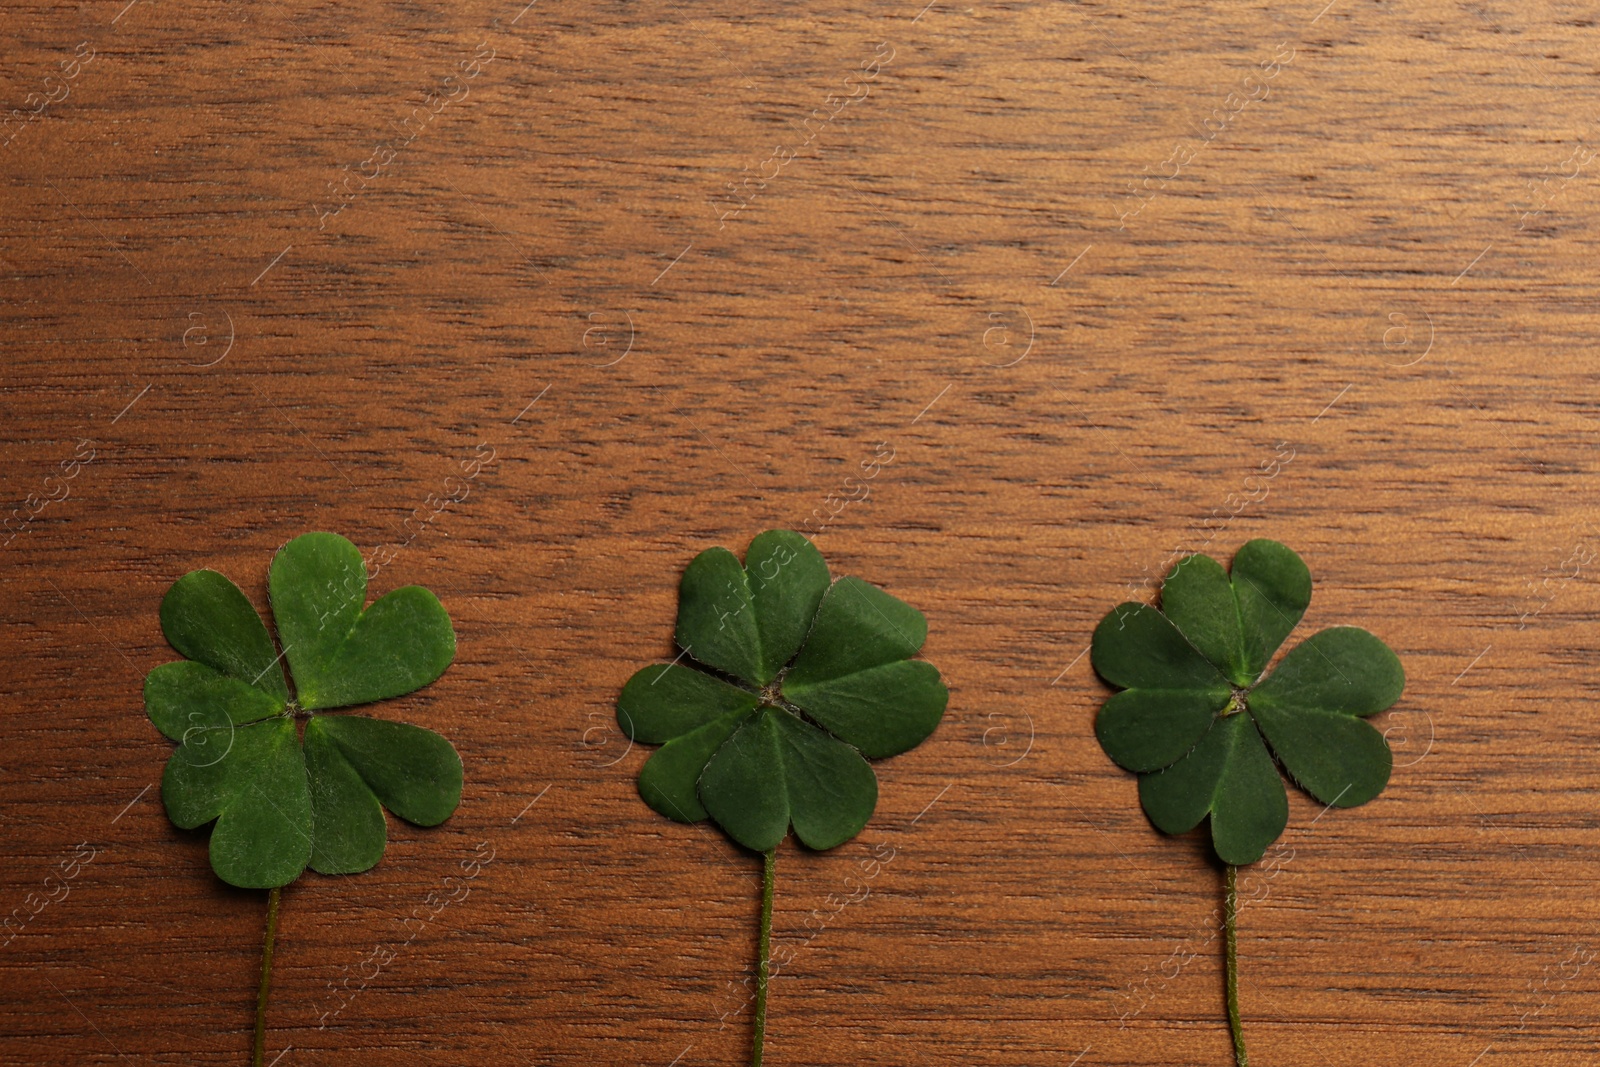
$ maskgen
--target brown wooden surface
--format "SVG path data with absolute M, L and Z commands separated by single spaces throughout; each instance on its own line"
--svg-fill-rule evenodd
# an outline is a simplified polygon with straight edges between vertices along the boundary
M 371 592 L 422 582 L 440 593 L 458 626 L 460 656 L 441 682 L 384 710 L 452 737 L 468 767 L 461 810 L 435 831 L 396 825 L 382 865 L 355 879 L 308 876 L 286 892 L 268 1045 L 280 1065 L 744 1063 L 759 863 L 713 832 L 667 823 L 639 802 L 612 703 L 633 668 L 670 653 L 677 575 L 696 551 L 805 521 L 877 454 L 895 458 L 817 539 L 838 572 L 864 576 L 924 609 L 952 706 L 930 742 L 880 766 L 881 803 L 863 836 L 830 854 L 781 853 L 770 1064 L 1227 1064 L 1214 912 L 1222 878 L 1198 839 L 1159 836 L 1090 732 L 1104 690 L 1082 654 L 1095 621 L 1119 599 L 1143 597 L 1173 551 L 1275 536 L 1303 552 L 1319 584 L 1300 635 L 1337 622 L 1370 626 L 1400 652 L 1410 676 L 1404 701 L 1384 717 L 1399 764 L 1388 792 L 1363 809 L 1330 812 L 1294 793 L 1284 846 L 1245 882 L 1243 1002 L 1258 1066 L 1593 1064 L 1600 1003 L 1596 458 L 1600 32 L 1582 4 L 1041 4 L 433 3 L 19 3 L 4 12 L 3 107 L 37 115 L 0 133 L 1 477 L 16 536 L 0 551 L 3 742 L 0 904 L 25 916 L 80 841 L 95 857 L 0 952 L 0 1062 L 243 1064 L 265 904 L 209 874 L 203 836 L 173 829 L 153 788 L 171 748 L 142 714 L 142 676 L 173 656 L 158 628 L 159 597 L 186 570 L 220 568 L 260 602 L 274 548 L 310 527 L 395 553 Z M 402 923 L 482 841 L 494 861 L 411 942 Z M 426 520 L 479 445 L 495 450 L 467 496 Z M 817 934 L 801 924 L 833 894 L 857 897 Z M 376 951 L 389 964 L 338 1008 Z

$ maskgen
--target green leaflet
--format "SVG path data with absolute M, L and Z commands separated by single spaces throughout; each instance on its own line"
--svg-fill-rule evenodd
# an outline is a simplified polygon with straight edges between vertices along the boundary
M 733 837 L 752 850 L 765 851 L 778 845 L 792 823 L 797 837 L 811 849 L 830 849 L 856 836 L 869 820 L 878 796 L 875 773 L 859 752 L 788 712 L 768 706 L 754 714 L 717 750 L 703 771 L 699 789 L 705 809 Z
M 1237 601 L 1227 573 L 1213 558 L 1194 554 L 1179 561 L 1166 576 L 1161 591 L 1161 612 L 1194 649 L 1238 685 L 1248 685 L 1254 679 L 1244 671 L 1245 643 Z
M 640 773 L 638 785 L 641 796 L 652 809 L 676 821 L 689 823 L 701 821 L 710 816 L 700 799 L 700 778 L 709 761 L 747 717 L 757 702 L 752 698 L 751 709 L 734 711 L 669 740 L 646 762 Z
M 935 668 L 925 661 L 899 660 L 808 685 L 792 684 L 784 686 L 785 696 L 817 723 L 870 758 L 886 758 L 911 749 L 931 734 L 941 719 L 948 701 L 948 692 Z
M 412 692 L 438 678 L 454 658 L 454 634 L 447 614 L 433 593 L 416 585 L 393 590 L 362 612 L 366 589 L 365 565 L 356 546 L 336 534 L 312 533 L 296 538 L 279 551 L 271 566 L 269 588 L 274 615 L 295 682 L 298 702 L 307 711 L 371 702 Z
M 681 583 L 677 641 L 694 660 L 759 687 L 772 681 L 800 647 L 830 580 L 825 562 L 810 541 L 790 531 L 767 531 L 752 542 L 744 565 L 728 550 L 716 547 L 699 554 L 686 570 Z
M 825 563 L 811 542 L 791 531 L 768 531 L 753 539 L 743 563 L 725 548 L 708 549 L 691 561 L 682 579 L 676 635 L 689 660 L 721 673 L 726 679 L 682 663 L 649 665 L 631 676 L 618 699 L 618 723 L 633 740 L 662 745 L 639 772 L 639 794 L 655 811 L 682 822 L 713 818 L 735 841 L 765 852 L 792 830 L 808 848 L 827 849 L 853 838 L 869 819 L 877 797 L 876 777 L 867 759 L 891 756 L 913 748 L 934 731 L 948 703 L 948 692 L 932 665 L 912 659 L 926 639 L 926 620 L 916 609 L 866 582 L 847 577 L 831 583 Z
M 1287 825 L 1288 809 L 1285 788 L 1258 732 L 1248 715 L 1234 714 L 1219 719 L 1189 755 L 1164 770 L 1142 776 L 1139 785 L 1140 800 L 1152 822 L 1166 833 L 1181 833 L 1191 829 L 1210 814 L 1213 848 L 1224 862 L 1241 866 L 1258 861 Z
M 361 615 L 366 583 L 365 563 L 358 549 L 345 538 L 325 533 L 307 533 L 283 545 L 270 564 L 268 589 L 272 612 L 300 701 L 307 700 L 308 692 L 314 704 L 317 684 L 328 677 L 332 660 Z
M 1091 645 L 1093 666 L 1111 683 L 1127 687 L 1108 701 L 1097 717 L 1096 734 L 1110 758 L 1132 771 L 1153 771 L 1172 763 L 1196 744 L 1209 728 L 1213 716 L 1227 703 L 1231 690 L 1215 666 L 1193 646 L 1166 616 L 1147 605 L 1124 603 L 1109 613 L 1096 628 Z
M 812 686 L 910 657 L 919 651 L 926 638 L 927 621 L 919 611 L 887 593 L 859 579 L 846 577 L 833 584 L 822 599 L 804 647 L 800 652 L 788 679 L 790 687 Z
M 1203 555 L 1189 556 L 1175 564 L 1162 584 L 1162 611 L 1184 638 L 1236 686 L 1247 687 L 1255 683 L 1270 658 L 1299 621 L 1310 601 L 1311 579 L 1303 561 L 1287 547 L 1272 541 L 1253 539 L 1236 552 L 1230 577 L 1215 560 Z
M 277 695 L 223 674 L 200 662 L 186 660 L 160 665 L 149 672 L 143 689 L 148 716 L 161 732 L 171 740 L 184 742 L 197 733 L 230 725 L 242 725 L 283 713 L 286 703 Z
M 1350 807 L 1374 798 L 1387 783 L 1393 759 L 1382 734 L 1361 718 L 1390 707 L 1400 697 L 1405 681 L 1399 660 L 1383 642 L 1365 630 L 1341 626 L 1317 633 L 1287 654 L 1267 678 L 1261 672 L 1309 606 L 1312 581 L 1303 561 L 1285 545 L 1257 539 L 1239 549 L 1230 574 L 1208 556 L 1187 556 L 1169 572 L 1161 592 L 1162 611 L 1138 603 L 1118 605 L 1097 627 L 1092 645 L 1094 666 L 1106 681 L 1124 690 L 1107 699 L 1095 722 L 1102 748 L 1119 765 L 1140 773 L 1140 800 L 1151 821 L 1166 833 L 1185 833 L 1209 817 L 1214 850 L 1226 863 L 1238 865 L 1258 860 L 1286 826 L 1287 799 L 1274 757 L 1296 783 L 1324 803 Z
M 1212 726 L 1216 714 L 1227 706 L 1231 691 L 1223 686 L 1206 690 L 1177 690 L 1131 689 L 1114 694 L 1103 706 L 1096 719 L 1096 734 L 1104 750 L 1118 764 L 1128 770 L 1143 772 L 1159 770 L 1172 764 L 1194 747 Z
M 1226 684 L 1216 667 L 1197 651 L 1162 613 L 1147 605 L 1126 603 L 1112 610 L 1096 628 L 1091 645 L 1091 660 L 1095 670 L 1107 681 L 1120 688 L 1195 691 L 1209 690 Z
M 383 807 L 420 826 L 441 823 L 460 803 L 461 761 L 448 740 L 418 727 L 352 715 L 311 715 L 300 739 L 294 714 L 406 694 L 435 679 L 454 657 L 454 631 L 438 599 L 418 586 L 395 590 L 364 610 L 365 569 L 356 547 L 337 535 L 318 533 L 298 537 L 279 551 L 270 570 L 269 589 L 284 651 L 280 656 L 265 625 L 236 585 L 215 571 L 194 571 L 177 581 L 161 603 L 163 630 L 173 647 L 190 658 L 152 669 L 144 684 L 147 715 L 162 733 L 180 743 L 163 776 L 163 797 L 170 817 L 179 827 L 194 828 L 215 820 L 210 841 L 211 864 L 219 877 L 237 886 L 271 888 L 291 883 L 308 865 L 322 873 L 353 873 L 369 869 L 381 859 L 387 839 Z M 280 663 L 285 659 L 296 686 L 293 703 Z
M 755 617 L 762 650 L 759 684 L 770 682 L 803 646 L 821 601 L 830 589 L 831 576 L 822 555 L 809 540 L 791 531 L 773 530 L 759 535 L 750 543 L 745 563 L 755 608 Z
M 647 744 L 662 744 L 734 711 L 754 709 L 760 701 L 757 695 L 702 672 L 674 664 L 658 665 L 643 668 L 634 674 L 625 685 L 618 702 L 618 718 L 624 732 L 632 739 Z
M 1387 709 L 1398 700 L 1404 688 L 1404 671 L 1396 655 L 1372 633 L 1356 627 L 1335 627 L 1317 633 L 1284 657 L 1273 674 L 1252 691 L 1252 707 L 1264 702 L 1277 706 L 1365 717 Z
M 288 700 L 288 692 L 273 642 L 261 620 L 244 595 L 229 579 L 215 571 L 197 570 L 176 581 L 164 597 L 160 609 L 161 629 L 174 649 L 187 658 L 256 688 L 276 698 L 280 705 Z
M 357 873 L 370 869 L 381 859 L 387 844 L 387 823 L 378 797 L 323 727 L 323 717 L 316 717 L 307 723 L 304 738 L 304 758 L 310 789 L 312 822 L 310 867 L 327 875 Z
M 1232 570 L 1232 578 L 1244 639 L 1245 658 L 1241 666 L 1241 676 L 1251 681 L 1257 679 L 1273 655 L 1299 622 L 1310 602 L 1312 591 L 1312 581 L 1308 568 L 1297 554 L 1278 542 L 1258 539 L 1248 542 L 1236 553 Z
M 210 846 L 211 863 L 217 875 L 234 886 L 264 889 L 294 881 L 309 860 L 311 849 L 310 792 L 292 720 L 278 717 L 245 726 L 227 725 L 193 733 L 169 759 L 162 781 L 162 796 L 170 818 L 180 828 L 191 829 L 216 819 Z
M 387 838 L 382 806 L 415 825 L 432 826 L 443 822 L 459 804 L 462 785 L 462 764 L 453 747 L 442 736 L 419 727 L 358 716 L 315 716 L 306 725 L 305 752 L 312 793 L 315 834 L 311 866 L 322 874 L 355 873 L 372 868 L 382 856 Z
M 1339 627 L 1319 632 L 1285 656 L 1275 672 L 1250 694 L 1250 711 L 1292 779 L 1323 803 L 1344 807 L 1358 806 L 1375 797 L 1387 785 L 1393 757 L 1382 734 L 1361 718 L 1387 709 L 1401 696 L 1405 676 L 1397 656 L 1375 636 L 1357 627 Z
M 449 741 L 431 731 L 408 724 L 353 715 L 313 717 L 307 728 L 313 725 L 329 737 L 386 808 L 407 821 L 420 826 L 434 826 L 444 822 L 459 804 L 463 781 L 462 762 Z
M 642 769 L 638 783 L 642 798 L 658 812 L 678 821 L 695 822 L 708 817 L 698 798 L 698 779 L 706 763 L 748 712 L 754 710 L 760 702 L 758 695 L 702 672 L 674 664 L 656 665 L 641 668 L 625 685 L 618 702 L 618 720 L 628 737 L 649 744 L 663 744 Z

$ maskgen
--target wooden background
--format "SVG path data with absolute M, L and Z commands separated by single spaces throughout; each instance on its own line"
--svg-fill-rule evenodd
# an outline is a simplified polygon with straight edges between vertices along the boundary
M 300 531 L 327 528 L 392 557 L 371 593 L 419 582 L 439 591 L 458 627 L 460 656 L 441 682 L 384 710 L 453 738 L 468 768 L 461 810 L 434 831 L 396 824 L 382 865 L 355 879 L 308 876 L 286 892 L 268 1042 L 278 1065 L 716 1065 L 745 1063 L 759 863 L 712 831 L 666 823 L 640 803 L 612 711 L 620 684 L 640 664 L 670 655 L 678 573 L 700 549 L 810 522 L 836 572 L 864 576 L 925 610 L 952 705 L 931 741 L 880 766 L 881 803 L 864 835 L 828 855 L 781 851 L 768 1066 L 1228 1064 L 1214 913 L 1221 881 L 1201 839 L 1159 836 L 1090 732 L 1104 689 L 1083 654 L 1094 623 L 1120 599 L 1146 598 L 1173 552 L 1274 536 L 1305 554 L 1319 585 L 1300 635 L 1340 622 L 1369 626 L 1398 650 L 1410 676 L 1404 700 L 1383 718 L 1399 764 L 1389 790 L 1365 808 L 1330 812 L 1295 793 L 1283 845 L 1246 879 L 1241 937 L 1245 1023 L 1258 1066 L 1593 1064 L 1600 1002 L 1600 651 L 1596 461 L 1600 30 L 1580 3 L 999 3 L 354 2 L 15 2 L 3 14 L 0 284 L 3 480 L 0 907 L 17 918 L 0 958 L 0 1061 L 10 1064 L 245 1063 L 265 902 L 210 875 L 203 835 L 173 829 L 154 789 L 171 748 L 142 713 L 142 676 L 173 656 L 158 628 L 159 597 L 186 570 L 219 568 L 262 604 L 270 553 Z M 403 922 L 479 847 L 493 861 L 418 933 Z M 830 516 L 829 496 L 886 454 L 869 496 Z M 439 507 L 464 459 L 493 454 L 463 498 Z

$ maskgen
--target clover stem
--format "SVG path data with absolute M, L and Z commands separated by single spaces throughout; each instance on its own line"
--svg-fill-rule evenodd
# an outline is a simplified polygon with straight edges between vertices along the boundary
M 761 1067 L 765 1034 L 770 960 L 771 926 L 776 850 L 776 846 L 764 853 L 761 913 L 759 932 L 757 986 L 754 1020 L 754 1034 L 751 1067 Z
M 281 891 L 279 887 L 269 889 L 268 900 L 268 911 L 256 1010 L 252 1067 L 263 1067 L 265 1039 L 265 1013 L 269 992 L 273 953 Z
M 1237 1067 L 1248 1067 L 1248 1056 L 1242 1031 L 1238 1001 L 1237 950 L 1237 868 L 1229 863 L 1226 867 L 1225 886 L 1226 1006 Z

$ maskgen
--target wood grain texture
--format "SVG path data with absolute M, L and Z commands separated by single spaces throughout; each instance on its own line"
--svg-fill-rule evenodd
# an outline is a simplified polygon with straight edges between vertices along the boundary
M 357 879 L 308 876 L 285 894 L 268 1044 L 279 1065 L 744 1063 L 760 863 L 711 831 L 666 823 L 640 803 L 612 707 L 632 669 L 670 654 L 677 575 L 697 550 L 805 523 L 884 449 L 894 460 L 816 538 L 837 572 L 864 576 L 924 610 L 952 709 L 929 743 L 880 765 L 881 803 L 864 835 L 830 854 L 780 854 L 769 1065 L 1182 1065 L 1227 1063 L 1215 868 L 1201 840 L 1158 835 L 1090 732 L 1105 689 L 1082 654 L 1096 620 L 1120 599 L 1145 598 L 1173 552 L 1274 536 L 1304 553 L 1319 584 L 1301 630 L 1366 624 L 1403 656 L 1406 697 L 1383 718 L 1400 767 L 1375 803 L 1331 813 L 1295 793 L 1283 847 L 1244 881 L 1242 998 L 1251 1048 L 1260 1066 L 1593 1064 L 1600 1003 L 1596 519 L 1600 166 L 1593 165 L 1600 39 L 1590 11 L 1574 3 L 862 4 L 598 2 L 19 3 L 5 12 L 4 106 L 27 118 L 0 131 L 0 435 L 9 540 L 0 552 L 2 906 L 26 916 L 81 841 L 94 858 L 0 950 L 0 1061 L 18 1064 L 243 1064 L 265 903 L 210 876 L 202 835 L 174 830 L 152 788 L 171 748 L 142 714 L 143 674 L 173 656 L 158 628 L 159 597 L 186 570 L 215 567 L 263 604 L 269 554 L 309 527 L 394 553 L 371 590 L 428 584 L 455 617 L 461 652 L 441 682 L 385 710 L 452 737 L 468 768 L 462 809 L 434 831 L 396 824 L 382 865 Z M 402 925 L 483 842 L 494 860 L 420 933 Z M 464 500 L 429 518 L 451 475 L 482 447 L 494 452 Z M 833 895 L 857 898 L 816 932 L 804 922 Z

